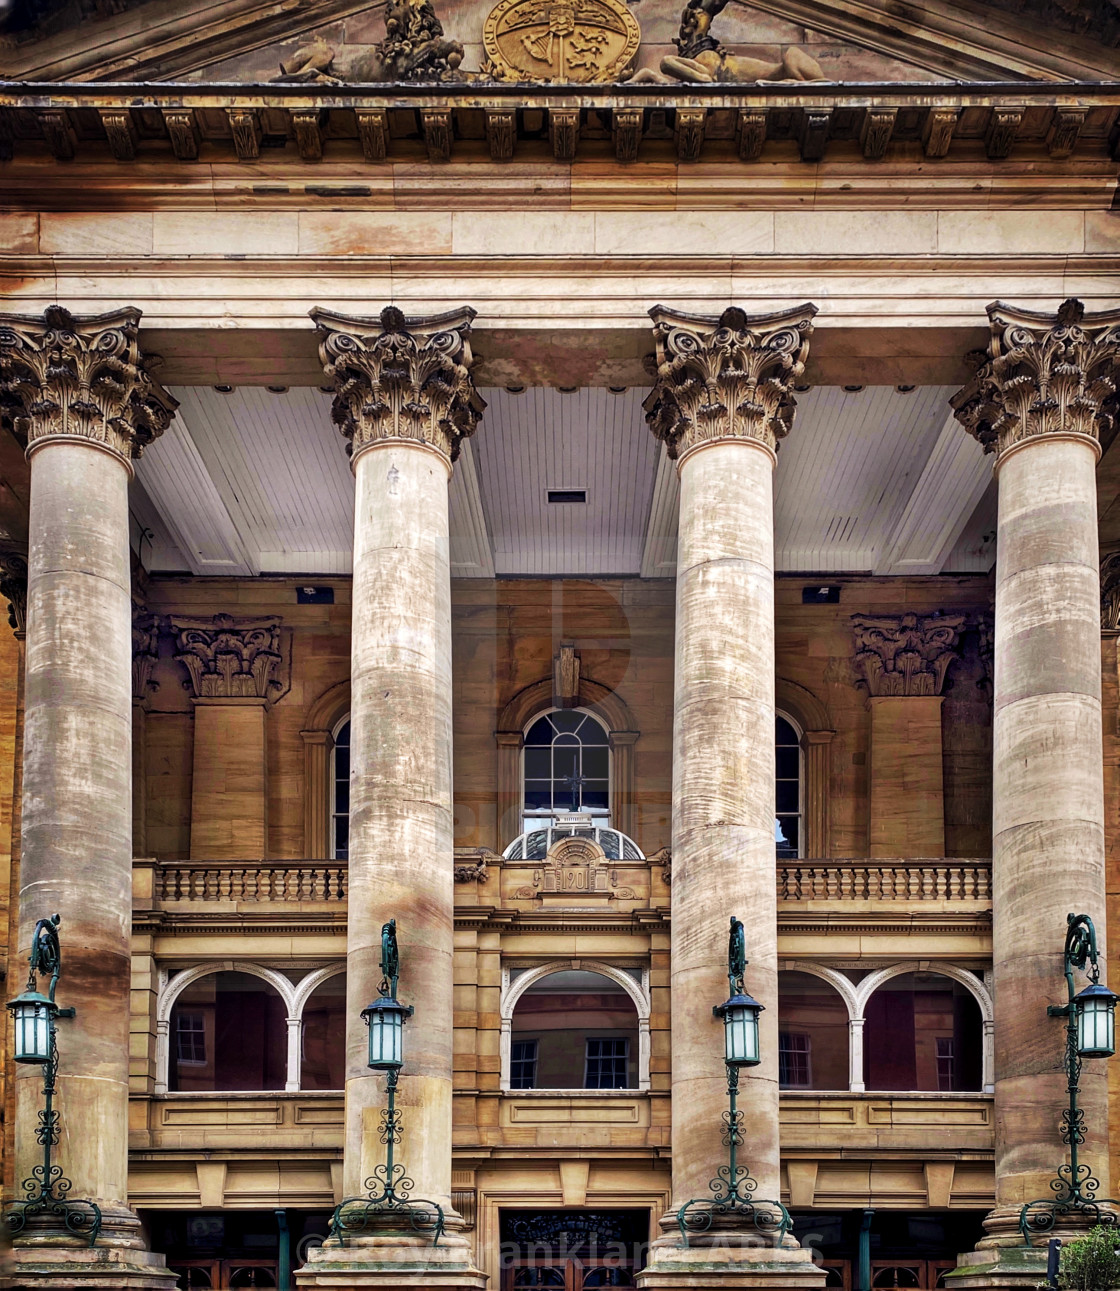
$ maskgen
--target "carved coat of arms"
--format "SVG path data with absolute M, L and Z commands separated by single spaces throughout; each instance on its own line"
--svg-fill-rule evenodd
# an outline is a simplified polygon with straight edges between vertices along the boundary
M 638 24 L 622 0 L 500 0 L 487 18 L 482 35 L 489 62 L 484 70 L 497 79 L 507 81 L 577 83 L 616 81 L 637 52 L 641 36 Z

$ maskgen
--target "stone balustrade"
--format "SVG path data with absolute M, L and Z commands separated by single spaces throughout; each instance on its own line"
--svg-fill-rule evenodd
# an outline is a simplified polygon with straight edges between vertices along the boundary
M 778 865 L 778 898 L 779 902 L 840 901 L 913 902 L 932 901 L 991 901 L 991 862 L 986 859 L 936 859 L 858 860 L 833 859 L 785 861 Z
M 777 862 L 777 897 L 781 903 L 824 902 L 991 902 L 991 865 L 989 859 L 935 859 L 862 860 L 822 859 Z M 348 869 L 346 861 L 301 860 L 279 861 L 250 860 L 238 861 L 184 860 L 141 864 L 152 869 L 152 897 L 161 904 L 187 902 L 343 902 L 348 893 Z

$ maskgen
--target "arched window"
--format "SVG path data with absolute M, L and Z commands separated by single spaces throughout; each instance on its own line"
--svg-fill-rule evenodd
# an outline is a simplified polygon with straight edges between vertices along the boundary
M 632 997 L 618 982 L 594 971 L 570 970 L 551 973 L 533 984 L 520 997 L 513 1012 L 510 1057 L 510 1089 L 615 1089 L 638 1088 L 639 1021 Z
M 779 859 L 797 858 L 802 855 L 802 758 L 801 735 L 791 720 L 779 712 L 776 719 L 775 757 L 776 799 L 775 833 L 776 853 Z
M 350 746 L 351 724 L 348 716 L 336 728 L 333 734 L 333 745 L 331 755 L 331 854 L 334 859 L 348 859 L 349 838 L 350 782 Z
M 911 972 L 891 977 L 876 989 L 865 1006 L 864 1047 L 864 1082 L 869 1091 L 978 1091 L 982 1089 L 983 1041 L 983 1019 L 975 996 L 963 983 L 938 973 Z
M 829 1090 L 841 1091 L 849 1088 L 849 1012 L 845 1001 L 831 985 L 817 976 L 797 971 L 781 971 L 778 977 L 779 1001 L 779 1085 L 781 1089 Z
M 580 709 L 555 709 L 537 718 L 525 733 L 523 755 L 523 831 L 544 828 L 561 816 L 573 813 L 590 814 L 598 824 L 609 825 L 610 803 L 610 754 L 607 731 L 597 718 Z
M 342 1090 L 345 1084 L 346 1017 L 346 978 L 344 973 L 337 973 L 321 983 L 306 1000 L 301 1015 L 300 1088 L 304 1090 Z
M 172 1091 L 210 1092 L 248 1090 L 284 1090 L 286 1081 L 287 1057 L 287 1011 L 284 1000 L 270 984 L 256 975 L 234 971 L 221 971 L 204 975 L 186 986 L 177 997 L 170 1014 L 169 1039 L 168 1088 Z

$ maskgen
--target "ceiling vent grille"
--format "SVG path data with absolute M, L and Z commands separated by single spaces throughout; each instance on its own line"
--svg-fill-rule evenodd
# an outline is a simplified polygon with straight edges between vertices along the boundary
M 547 503 L 552 504 L 587 504 L 587 490 L 582 488 L 569 488 L 567 489 L 547 489 Z

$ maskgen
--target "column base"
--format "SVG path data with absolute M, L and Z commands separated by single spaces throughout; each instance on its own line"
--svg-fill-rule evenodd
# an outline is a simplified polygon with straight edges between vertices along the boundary
M 93 1291 L 174 1291 L 179 1280 L 166 1266 L 164 1254 L 120 1246 L 57 1245 L 35 1244 L 14 1246 L 8 1251 L 0 1286 L 5 1291 L 72 1291 L 76 1288 L 89 1288 Z
M 806 1248 L 759 1245 L 757 1237 L 727 1232 L 701 1239 L 691 1238 L 687 1249 L 675 1239 L 664 1237 L 653 1242 L 650 1249 L 650 1263 L 637 1276 L 637 1286 L 643 1291 L 733 1291 L 794 1291 L 797 1287 L 820 1291 L 825 1287 L 826 1272 L 814 1263 L 811 1251 Z
M 421 1287 L 439 1291 L 485 1291 L 488 1276 L 475 1268 L 470 1243 L 454 1234 L 445 1234 L 436 1247 L 429 1240 L 389 1234 L 383 1236 L 347 1237 L 345 1247 L 334 1238 L 309 1251 L 307 1263 L 293 1272 L 293 1281 L 298 1289 L 328 1288 L 332 1291 L 364 1291 L 371 1288 L 382 1288 L 387 1291 L 402 1287 Z
M 1096 1214 L 1075 1212 L 1057 1217 L 1053 1228 L 1033 1235 L 1030 1246 L 1025 1242 L 1020 1226 L 1021 1206 L 997 1206 L 984 1220 L 985 1235 L 975 1250 L 958 1255 L 958 1267 L 945 1275 L 946 1286 L 955 1291 L 1030 1291 L 1045 1283 L 1049 1238 L 1057 1238 L 1068 1241 L 1085 1235 L 1096 1219 Z M 1102 1202 L 1101 1209 L 1109 1211 L 1112 1207 Z

